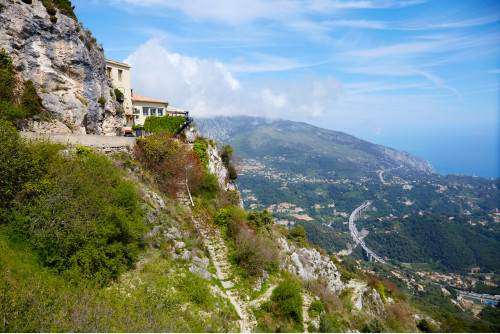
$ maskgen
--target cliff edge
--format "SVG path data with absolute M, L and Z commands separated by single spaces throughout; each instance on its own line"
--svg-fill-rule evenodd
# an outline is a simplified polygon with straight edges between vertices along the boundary
M 0 0 L 0 45 L 12 59 L 18 88 L 24 81 L 33 80 L 43 105 L 50 117 L 46 119 L 34 118 L 24 123 L 23 130 L 39 132 L 94 134 L 101 135 L 121 135 L 126 120 L 121 107 L 110 94 L 112 84 L 106 74 L 105 58 L 102 47 L 97 44 L 97 40 L 76 19 L 71 9 L 59 8 L 51 1 L 28 0 L 18 1 Z M 71 7 L 71 3 L 68 1 L 63 5 Z

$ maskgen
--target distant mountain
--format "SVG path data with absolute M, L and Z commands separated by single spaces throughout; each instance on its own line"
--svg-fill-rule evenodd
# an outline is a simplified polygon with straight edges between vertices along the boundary
M 395 168 L 402 166 L 406 169 L 428 173 L 432 173 L 433 169 L 428 161 L 414 156 L 408 153 L 379 145 L 373 144 L 342 132 L 324 129 L 304 123 L 285 120 L 270 120 L 263 118 L 244 116 L 236 116 L 234 117 L 197 118 L 196 123 L 201 134 L 222 143 L 230 143 L 241 158 L 254 158 L 268 156 L 285 156 L 287 160 L 299 164 L 305 163 L 311 166 L 318 165 L 314 170 L 327 168 L 341 172 L 370 172 Z

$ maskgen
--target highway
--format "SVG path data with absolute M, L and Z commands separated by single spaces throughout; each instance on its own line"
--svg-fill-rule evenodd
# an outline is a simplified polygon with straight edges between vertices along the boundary
M 356 227 L 354 223 L 359 216 L 360 212 L 370 206 L 372 202 L 371 201 L 367 201 L 355 209 L 351 214 L 349 218 L 349 228 L 351 235 L 356 243 L 361 245 L 367 254 L 369 259 L 372 260 L 372 259 L 384 264 L 386 264 L 386 262 L 378 256 L 366 246 L 364 242 L 360 238 Z

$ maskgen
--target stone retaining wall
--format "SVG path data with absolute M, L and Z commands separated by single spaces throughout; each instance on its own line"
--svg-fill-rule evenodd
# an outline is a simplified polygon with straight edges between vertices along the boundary
M 103 152 L 107 154 L 122 151 L 130 151 L 134 148 L 136 138 L 132 137 L 112 136 L 101 136 L 97 135 L 75 134 L 46 133 L 23 132 L 19 133 L 24 137 L 30 139 L 46 138 L 58 143 L 67 144 L 75 146 L 80 145 L 93 148 L 97 151 Z

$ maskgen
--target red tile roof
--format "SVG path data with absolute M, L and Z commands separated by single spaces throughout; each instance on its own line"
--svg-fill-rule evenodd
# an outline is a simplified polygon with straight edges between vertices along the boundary
M 132 94 L 132 101 L 150 102 L 157 103 L 163 103 L 168 104 L 168 101 L 165 101 L 148 97 L 139 95 L 137 94 Z

